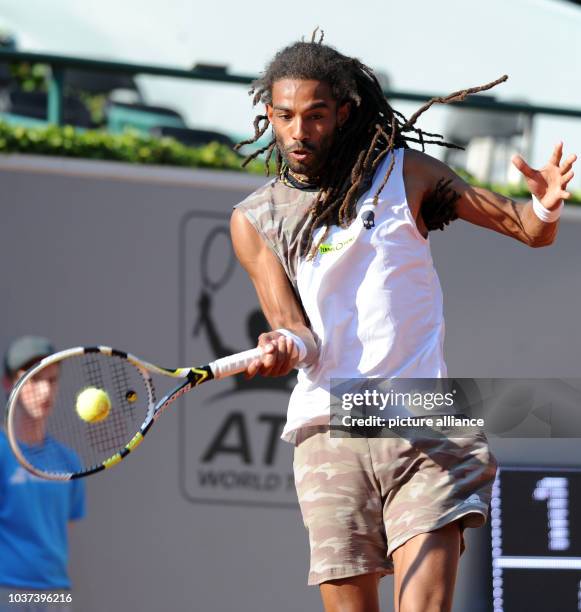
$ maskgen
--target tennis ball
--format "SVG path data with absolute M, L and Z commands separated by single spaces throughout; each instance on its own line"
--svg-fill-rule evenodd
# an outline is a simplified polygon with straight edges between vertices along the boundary
M 82 420 L 92 423 L 99 422 L 107 418 L 111 408 L 111 402 L 109 396 L 104 390 L 93 387 L 89 387 L 81 391 L 77 397 L 76 406 L 77 413 Z

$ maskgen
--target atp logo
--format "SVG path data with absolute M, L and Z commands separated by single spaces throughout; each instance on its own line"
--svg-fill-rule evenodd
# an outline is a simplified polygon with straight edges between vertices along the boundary
M 290 507 L 297 506 L 292 471 L 292 446 L 279 439 L 285 423 L 288 400 L 297 375 L 292 373 L 285 377 L 255 377 L 249 381 L 239 375 L 201 386 L 181 400 L 182 438 L 181 448 L 182 468 L 181 486 L 185 497 L 192 502 Z M 183 221 L 181 249 L 183 300 L 180 336 L 186 338 L 183 354 L 183 363 L 203 363 L 254 347 L 260 334 L 270 329 L 258 305 L 255 292 L 246 274 L 238 264 L 231 243 L 227 219 L 200 217 L 193 213 Z

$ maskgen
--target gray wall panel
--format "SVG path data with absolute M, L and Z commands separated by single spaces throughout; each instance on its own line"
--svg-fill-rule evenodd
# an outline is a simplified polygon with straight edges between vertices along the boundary
M 228 217 L 231 206 L 264 180 L 231 173 L 139 168 L 115 164 L 32 158 L 0 158 L 2 194 L 0 225 L 0 259 L 3 263 L 1 347 L 17 334 L 35 332 L 49 335 L 62 347 L 93 343 L 110 344 L 166 366 L 181 365 L 180 359 L 203 361 L 213 356 L 207 333 L 191 336 L 202 288 L 196 251 L 212 227 Z M 221 501 L 214 504 L 192 502 L 204 443 L 234 410 L 243 411 L 250 429 L 252 460 L 250 467 L 236 457 L 215 462 L 220 469 L 249 470 L 257 476 L 289 473 L 292 448 L 280 442 L 273 465 L 264 465 L 264 432 L 255 421 L 260 414 L 283 415 L 287 395 L 277 390 L 239 392 L 215 400 L 216 393 L 235 389 L 231 380 L 202 388 L 161 419 L 138 453 L 110 472 L 88 480 L 89 516 L 73 528 L 72 565 L 77 609 L 86 612 L 121 609 L 157 612 L 161 609 L 252 612 L 275 609 L 281 612 L 320 609 L 318 591 L 306 586 L 308 544 L 294 497 L 283 491 L 255 494 L 260 503 L 283 502 L 288 508 L 236 505 L 236 501 L 252 499 L 252 492 L 224 488 L 210 493 Z M 565 217 L 556 246 L 538 251 L 460 222 L 432 238 L 434 256 L 445 294 L 448 368 L 455 376 L 577 377 L 581 358 L 579 239 L 580 219 L 575 214 Z M 255 307 L 254 293 L 243 273 L 239 269 L 214 296 L 214 315 L 224 342 L 239 350 L 249 345 L 244 320 Z M 581 455 L 576 441 L 494 441 L 493 446 L 501 462 L 577 464 Z M 484 531 L 473 535 L 461 569 L 456 610 L 476 610 L 474 582 L 482 570 Z M 384 581 L 385 599 L 392 589 L 388 581 Z

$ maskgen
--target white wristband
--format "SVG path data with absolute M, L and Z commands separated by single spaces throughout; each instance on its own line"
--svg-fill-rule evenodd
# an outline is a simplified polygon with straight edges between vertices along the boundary
M 547 223 L 551 223 L 557 221 L 561 215 L 564 205 L 563 199 L 560 204 L 557 208 L 553 210 L 549 210 L 543 206 L 541 202 L 532 194 L 533 210 L 536 216 L 542 221 Z
M 286 329 L 282 328 L 281 329 L 273 330 L 280 333 L 286 337 L 291 338 L 295 344 L 299 352 L 299 362 L 296 367 L 305 367 L 304 361 L 307 355 L 307 348 L 303 340 L 298 336 L 292 332 Z

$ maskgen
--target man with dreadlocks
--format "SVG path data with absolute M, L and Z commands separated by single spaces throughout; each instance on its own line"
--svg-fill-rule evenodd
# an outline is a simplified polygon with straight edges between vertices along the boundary
M 557 145 L 548 163 L 540 170 L 531 169 L 518 155 L 513 162 L 526 179 L 534 201 L 523 204 L 468 184 L 438 160 L 408 147 L 408 143 L 451 145 L 414 127 L 418 116 L 434 103 L 456 101 L 506 80 L 432 100 L 408 120 L 389 106 L 372 71 L 361 62 L 316 41 L 296 43 L 278 52 L 254 87 L 254 103 L 265 103 L 266 113 L 255 119 L 254 143 L 272 126 L 273 139 L 261 152 L 276 159 L 277 177 L 236 206 L 230 223 L 235 252 L 254 283 L 264 313 L 274 331 L 259 336 L 263 357 L 249 366 L 246 375 L 281 376 L 298 367 L 298 382 L 292 394 L 283 438 L 295 444 L 294 472 L 298 497 L 311 548 L 310 584 L 319 584 L 325 611 L 378 612 L 378 578 L 394 572 L 396 611 L 450 611 L 464 528 L 481 526 L 485 522 L 496 465 L 482 433 L 466 438 L 342 438 L 330 436 L 329 409 L 330 378 L 438 378 L 447 376 L 443 352 L 444 326 L 441 291 L 430 253 L 428 232 L 459 218 L 501 233 L 535 247 L 553 243 L 575 156 L 562 161 L 562 144 Z

